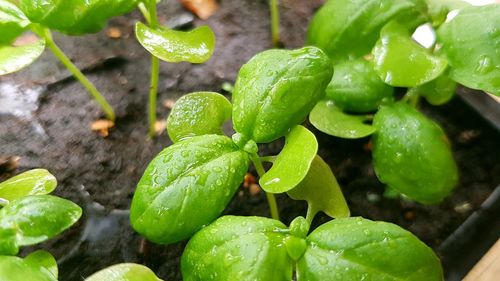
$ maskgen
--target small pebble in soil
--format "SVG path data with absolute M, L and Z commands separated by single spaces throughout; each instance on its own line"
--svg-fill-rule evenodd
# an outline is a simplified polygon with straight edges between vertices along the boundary
M 254 197 L 259 195 L 261 193 L 261 189 L 259 185 L 257 184 L 250 184 L 249 189 L 250 195 Z
M 473 205 L 469 202 L 463 202 L 454 206 L 454 210 L 458 213 L 463 214 L 468 213 L 473 210 Z
M 163 99 L 162 105 L 166 108 L 170 110 L 174 107 L 175 103 L 175 100 L 171 99 L 165 99 L 164 101 Z
M 379 194 L 371 192 L 368 192 L 366 195 L 366 197 L 368 201 L 373 203 L 378 202 L 380 201 L 381 197 Z
M 114 39 L 118 39 L 122 37 L 122 33 L 120 29 L 116 27 L 109 27 L 105 32 L 108 37 Z

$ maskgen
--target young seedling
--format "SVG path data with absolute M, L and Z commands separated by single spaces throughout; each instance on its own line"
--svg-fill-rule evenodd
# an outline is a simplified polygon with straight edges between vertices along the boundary
M 500 5 L 496 4 L 480 7 L 473 7 L 459 0 L 439 1 L 392 0 L 388 1 L 374 0 L 358 2 L 343 0 L 329 0 L 315 15 L 308 29 L 308 42 L 323 49 L 334 62 L 335 73 L 326 90 L 326 98 L 318 103 L 310 115 L 310 121 L 319 130 L 331 135 L 343 138 L 360 138 L 373 135 L 373 156 L 375 172 L 381 182 L 385 183 L 391 192 L 403 195 L 424 204 L 439 203 L 450 193 L 458 181 L 458 170 L 453 158 L 447 138 L 440 127 L 416 109 L 421 96 L 434 105 L 444 104 L 454 96 L 457 82 L 471 88 L 484 90 L 500 96 L 500 58 L 497 53 L 500 43 L 491 31 L 500 28 Z M 437 30 L 437 42 L 433 48 L 427 49 L 411 39 L 411 32 L 420 24 L 431 23 Z M 394 87 L 408 88 L 407 94 L 398 102 L 393 95 Z M 458 10 L 458 15 L 445 23 L 446 16 L 450 10 Z M 351 13 L 362 10 L 366 13 Z M 409 17 L 417 20 L 408 21 Z
M 158 86 L 159 74 L 159 60 L 174 63 L 182 62 L 201 63 L 208 61 L 213 53 L 215 46 L 215 36 L 212 30 L 207 26 L 202 26 L 188 32 L 176 31 L 160 25 L 157 18 L 156 4 L 157 0 L 144 0 L 139 5 L 140 10 L 143 14 L 149 26 L 147 26 L 141 23 L 137 23 L 135 31 L 137 39 L 146 50 L 151 53 L 151 78 L 149 96 L 149 118 L 149 136 L 152 137 L 156 134 L 155 128 L 156 120 L 156 110 Z
M 69 1 L 58 1 L 24 0 L 14 1 L 0 0 L 0 47 L 0 75 L 11 73 L 22 69 L 35 61 L 43 52 L 46 45 L 78 81 L 82 84 L 101 107 L 109 120 L 115 121 L 115 114 L 112 108 L 102 95 L 77 67 L 70 60 L 55 43 L 52 36 L 51 30 L 56 30 L 69 35 L 79 35 L 96 32 L 102 29 L 107 20 L 112 17 L 127 13 L 137 5 L 137 0 L 118 0 L 114 1 L 100 0 L 90 2 L 81 0 Z M 20 46 L 13 45 L 14 40 L 27 30 L 31 30 L 41 38 L 37 41 Z

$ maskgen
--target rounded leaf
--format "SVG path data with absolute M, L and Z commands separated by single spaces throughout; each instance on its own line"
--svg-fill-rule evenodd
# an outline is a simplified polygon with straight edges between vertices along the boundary
M 283 149 L 278 155 L 271 168 L 260 178 L 259 183 L 262 188 L 267 192 L 274 193 L 282 193 L 294 188 L 296 186 L 302 181 L 308 172 L 311 163 L 316 155 L 318 148 L 318 144 L 314 134 L 302 126 L 298 125 L 291 130 L 290 133 L 285 136 L 285 145 Z
M 31 64 L 42 54 L 45 48 L 45 40 L 42 39 L 32 43 L 20 46 L 4 46 L 0 45 L 0 75 L 3 75 L 18 71 Z
M 442 75 L 437 78 L 425 84 L 416 87 L 410 90 L 413 91 L 417 94 L 424 97 L 430 104 L 435 105 L 441 105 L 446 103 L 455 96 L 456 89 L 458 84 L 446 75 Z
M 312 232 L 308 238 L 309 246 L 297 265 L 297 281 L 340 281 L 369 280 L 392 281 L 398 280 L 419 281 L 423 280 L 432 281 L 443 281 L 443 274 L 439 260 L 431 249 L 409 232 L 393 224 L 384 222 L 376 222 L 359 218 L 353 218 L 337 219 L 322 225 Z
M 397 87 L 414 87 L 428 82 L 436 78 L 444 72 L 447 66 L 447 60 L 443 57 L 433 55 L 426 49 L 411 39 L 410 33 L 405 27 L 396 22 L 390 22 L 381 30 L 380 37 L 372 51 L 374 58 L 374 69 L 382 80 L 389 85 Z
M 139 1 L 137 0 L 94 0 L 90 1 L 86 0 L 18 0 L 20 9 L 24 12 L 31 22 L 38 23 L 51 29 L 72 35 L 78 35 L 97 32 L 103 28 L 108 19 L 120 15 L 127 13 L 136 7 Z
M 212 30 L 207 26 L 202 26 L 194 29 L 188 32 L 174 30 L 163 28 L 157 29 L 153 29 L 147 26 L 142 23 L 138 22 L 135 30 L 136 36 L 141 45 L 152 54 L 162 60 L 175 63 L 180 62 L 203 63 L 209 60 L 213 53 L 215 48 L 215 36 Z
M 181 265 L 183 280 L 188 281 L 207 281 L 211 280 L 224 281 L 238 280 L 242 281 L 261 280 L 288 281 L 292 280 L 293 263 L 284 246 L 287 229 L 280 221 L 261 217 L 244 217 L 226 216 L 220 218 L 194 235 L 186 247 L 182 256 Z
M 38 250 L 36 251 L 31 253 L 26 257 L 24 259 L 25 263 L 29 265 L 34 268 L 43 268 L 47 269 L 56 279 L 58 276 L 58 269 L 57 262 L 53 256 L 48 252 L 43 250 Z
M 0 210 L 0 230 L 14 230 L 16 234 L 16 243 L 18 246 L 31 245 L 42 242 L 57 235 L 75 223 L 80 217 L 82 213 L 82 209 L 71 201 L 54 196 L 48 195 L 38 195 L 34 196 L 28 196 L 11 202 L 6 206 Z
M 138 184 L 132 201 L 130 218 L 133 228 L 148 239 L 154 242 L 164 244 L 171 243 L 188 238 L 205 225 L 209 224 L 220 215 L 243 180 L 248 168 L 249 160 L 247 153 L 240 150 L 228 137 L 217 135 L 205 135 L 192 137 L 177 143 L 165 149 L 152 160 Z
M 50 172 L 45 169 L 33 169 L 20 174 L 13 177 L 5 181 L 0 183 L 0 198 L 2 198 L 10 201 L 24 197 L 30 195 L 39 195 L 51 193 L 55 189 L 57 185 L 57 180 Z
M 20 258 L 12 256 L 0 256 L 0 280 L 17 281 L 57 281 L 57 278 L 50 273 L 46 268 L 40 265 L 35 265 L 27 263 L 26 261 Z
M 84 280 L 87 281 L 162 281 L 150 269 L 145 266 L 137 264 L 131 263 L 123 263 L 108 267 L 97 272 Z
M 364 116 L 359 116 L 347 114 L 337 107 L 335 105 L 332 101 L 323 100 L 318 103 L 311 112 L 309 118 L 312 125 L 319 130 L 330 135 L 342 138 L 353 139 L 366 137 L 374 133 L 376 129 L 372 126 L 364 123 L 366 119 Z
M 442 25 L 438 32 L 438 40 L 442 45 L 441 52 L 445 54 L 448 58 L 450 67 L 449 75 L 453 80 L 470 88 L 483 90 L 496 95 L 500 95 L 500 10 L 500 4 L 492 4 L 480 7 L 472 6 L 460 10 L 457 16 L 450 21 Z
M 0 0 L 0 45 L 6 45 L 11 43 L 20 35 L 25 31 L 27 26 L 29 25 L 29 21 L 19 8 L 15 5 L 6 0 Z
M 233 91 L 233 123 L 236 131 L 258 143 L 267 143 L 285 135 L 289 129 L 303 121 L 319 99 L 324 96 L 326 87 L 331 79 L 333 72 L 332 64 L 327 56 L 319 49 L 315 47 L 305 47 L 297 50 L 268 50 L 258 54 L 241 68 Z
M 398 103 L 393 105 L 382 107 L 374 117 L 374 125 L 377 129 L 373 139 L 373 158 L 375 171 L 380 181 L 402 194 L 418 202 L 429 204 L 439 202 L 450 193 L 457 183 L 458 179 L 458 171 L 446 136 L 439 126 L 412 107 L 404 103 Z
M 185 138 L 208 134 L 222 134 L 221 125 L 231 117 L 232 105 L 223 95 L 212 92 L 197 92 L 182 96 L 175 104 L 167 120 L 167 128 L 170 138 L 173 142 L 177 142 Z
M 372 65 L 364 59 L 359 59 L 355 60 L 349 60 L 335 65 L 335 71 L 332 79 L 326 90 L 326 99 L 334 101 L 336 106 L 346 111 L 360 113 L 375 111 L 384 102 L 393 100 L 393 95 L 394 89 L 382 81 L 374 70 Z

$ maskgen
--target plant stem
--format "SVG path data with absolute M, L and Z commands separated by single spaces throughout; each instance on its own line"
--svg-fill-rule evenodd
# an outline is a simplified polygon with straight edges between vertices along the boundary
M 106 100 L 96 88 L 85 76 L 71 61 L 55 43 L 53 39 L 50 30 L 46 29 L 43 35 L 47 45 L 51 50 L 55 56 L 59 59 L 78 81 L 87 89 L 90 94 L 97 102 L 101 107 L 105 113 L 107 118 L 112 121 L 115 121 L 115 114 L 112 108 Z
M 280 45 L 280 17 L 278 4 L 278 0 L 270 0 L 269 5 L 270 5 L 271 17 L 271 25 L 272 41 L 275 48 L 278 48 Z
M 312 208 L 312 207 L 309 203 L 308 206 L 306 217 L 306 221 L 308 222 L 309 226 L 311 226 L 313 220 L 317 212 L 316 210 Z
M 149 133 L 149 137 L 154 137 L 156 133 L 155 127 L 156 121 L 156 114 L 157 98 L 159 75 L 159 68 L 160 64 L 159 59 L 155 56 L 151 54 L 151 74 L 149 96 Z M 159 25 L 157 16 L 156 7 L 156 0 L 151 0 L 147 2 L 147 10 L 148 14 L 145 17 L 151 28 L 158 28 Z M 145 12 L 141 10 L 143 13 Z
M 408 103 L 414 107 L 417 107 L 418 103 L 419 103 L 420 97 L 419 93 L 414 89 L 416 88 L 410 88 L 402 99 L 403 102 L 407 102 Z
M 271 216 L 273 219 L 280 220 L 279 217 L 279 212 L 275 196 L 271 193 L 265 192 L 267 200 L 269 205 Z M 253 163 L 256 169 L 258 175 L 261 177 L 265 174 L 265 170 L 260 159 L 257 155 L 251 157 Z

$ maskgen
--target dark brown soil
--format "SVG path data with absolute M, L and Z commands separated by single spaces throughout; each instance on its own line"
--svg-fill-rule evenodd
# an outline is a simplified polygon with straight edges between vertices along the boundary
M 33 108 L 22 113 L 9 111 L 10 104 L 0 104 L 0 160 L 12 156 L 19 156 L 18 168 L 13 170 L 10 164 L 0 165 L 0 179 L 36 167 L 46 167 L 59 179 L 57 194 L 85 206 L 85 214 L 80 223 L 61 237 L 42 245 L 58 257 L 60 265 L 60 280 L 80 280 L 103 267 L 124 261 L 146 263 L 164 280 L 181 280 L 179 261 L 185 242 L 167 246 L 159 246 L 141 243 L 141 238 L 129 227 L 127 211 L 137 182 L 149 161 L 162 149 L 171 143 L 166 133 L 153 140 L 147 138 L 147 93 L 149 85 L 149 56 L 134 39 L 133 24 L 141 18 L 137 12 L 127 16 L 113 19 L 108 26 L 119 28 L 123 34 L 120 39 L 108 39 L 105 32 L 77 38 L 56 35 L 57 42 L 105 95 L 117 112 L 117 126 L 111 130 L 108 138 L 102 138 L 89 129 L 91 122 L 102 117 L 102 113 L 79 83 L 74 81 L 50 53 L 46 52 L 39 61 L 26 70 L 0 79 L 0 86 L 10 85 L 20 95 L 35 92 L 41 95 L 31 103 Z M 461 173 L 461 181 L 453 194 L 439 205 L 425 206 L 403 200 L 385 198 L 383 186 L 374 175 L 369 148 L 369 139 L 345 140 L 334 138 L 313 130 L 319 140 L 320 154 L 332 167 L 346 196 L 353 215 L 396 223 L 411 231 L 433 248 L 437 248 L 489 195 L 500 182 L 499 142 L 500 134 L 459 98 L 455 98 L 451 103 L 440 107 L 422 106 L 425 113 L 442 125 L 450 138 Z M 208 63 L 201 65 L 162 63 L 159 94 L 159 101 L 178 98 L 183 94 L 199 90 L 221 91 L 222 82 L 234 80 L 241 65 L 255 54 L 271 47 L 267 0 L 220 0 L 221 9 L 207 21 L 195 19 L 193 25 L 209 24 L 217 35 L 217 46 L 214 56 Z M 322 1 L 281 0 L 282 24 L 282 40 L 286 48 L 301 47 L 309 18 Z M 226 210 L 227 214 L 268 216 L 268 209 L 264 194 L 252 195 L 243 187 Z M 160 18 L 164 21 L 188 21 L 192 16 L 175 1 L 162 1 L 159 7 Z M 283 221 L 288 224 L 294 217 L 305 214 L 305 204 L 280 196 L 279 203 Z M 270 155 L 279 151 L 282 142 L 261 146 L 262 154 Z M 159 104 L 158 115 L 164 118 L 168 115 L 168 109 Z M 321 215 L 314 222 L 319 225 L 329 219 Z

